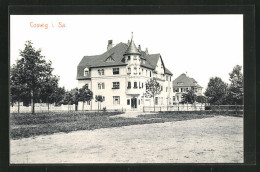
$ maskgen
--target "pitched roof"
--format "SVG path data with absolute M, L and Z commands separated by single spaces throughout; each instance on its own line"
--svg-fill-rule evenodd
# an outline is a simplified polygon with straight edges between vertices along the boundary
M 110 49 L 104 53 L 99 55 L 89 56 L 84 56 L 80 62 L 77 67 L 77 79 L 84 79 L 89 78 L 84 76 L 84 69 L 87 67 L 92 68 L 99 67 L 103 67 L 120 66 L 127 65 L 123 60 L 123 56 L 128 49 L 128 45 L 124 43 L 121 42 Z M 143 51 L 142 51 L 138 54 L 141 54 L 141 59 L 145 60 L 147 62 L 143 63 L 142 61 L 141 66 L 151 69 L 155 69 L 157 63 L 160 56 L 160 54 L 147 54 Z M 173 75 L 172 74 L 169 70 L 165 68 L 165 73 L 171 75 Z M 110 57 L 114 59 L 114 61 L 107 61 L 105 60 L 109 57 Z
M 188 87 L 192 86 L 197 87 L 203 88 L 197 83 L 197 81 L 193 78 L 189 78 L 191 77 L 186 76 L 186 74 L 182 73 L 184 74 L 182 74 L 176 78 L 173 82 L 173 87 L 183 86 Z

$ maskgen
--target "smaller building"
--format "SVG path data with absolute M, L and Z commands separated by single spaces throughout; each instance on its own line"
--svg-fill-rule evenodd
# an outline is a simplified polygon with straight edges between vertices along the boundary
M 177 103 L 182 101 L 182 95 L 192 89 L 197 96 L 201 96 L 202 94 L 202 88 L 197 82 L 194 78 L 192 78 L 188 77 L 185 73 L 183 73 L 173 81 L 173 90 L 174 94 L 173 98 L 173 102 Z

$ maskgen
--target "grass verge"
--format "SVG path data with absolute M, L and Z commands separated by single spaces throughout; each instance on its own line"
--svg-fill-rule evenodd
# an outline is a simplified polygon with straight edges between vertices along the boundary
M 72 131 L 83 130 L 90 130 L 102 128 L 118 127 L 125 126 L 141 124 L 159 123 L 184 120 L 205 118 L 207 117 L 211 117 L 214 115 L 192 114 L 175 114 L 168 112 L 162 112 L 155 114 L 139 115 L 138 118 L 121 118 L 123 117 L 115 118 L 110 118 L 110 116 L 121 114 L 123 112 L 99 112 L 101 113 L 93 112 L 80 112 L 76 113 L 72 112 L 66 112 L 62 113 L 49 113 L 51 114 L 42 113 L 31 115 L 33 114 L 10 114 L 10 139 L 17 139 L 31 137 L 39 135 L 46 135 L 61 132 L 67 133 Z

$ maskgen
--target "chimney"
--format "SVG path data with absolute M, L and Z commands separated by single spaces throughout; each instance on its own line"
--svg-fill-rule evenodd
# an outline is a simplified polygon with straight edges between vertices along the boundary
M 142 46 L 138 45 L 138 48 L 141 53 L 141 47 Z
M 113 41 L 112 40 L 108 40 L 107 50 L 109 50 L 113 47 L 113 43 L 112 45 Z
M 146 48 L 145 53 L 148 54 L 150 54 L 148 52 L 148 48 Z

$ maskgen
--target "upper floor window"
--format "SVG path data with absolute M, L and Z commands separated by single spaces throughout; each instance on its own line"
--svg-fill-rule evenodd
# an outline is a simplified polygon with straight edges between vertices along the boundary
M 98 69 L 98 74 L 100 75 L 104 75 L 104 69 Z
M 129 55 L 128 58 L 129 61 L 131 59 Z
M 129 66 L 127 73 L 130 74 L 131 74 L 131 68 Z
M 98 89 L 105 89 L 105 83 L 98 83 Z
M 137 60 L 137 56 L 135 54 L 134 59 L 135 60 Z
M 120 83 L 118 82 L 113 82 L 113 86 L 112 89 L 119 89 L 120 87 Z
M 166 81 L 168 81 L 168 76 L 166 76 Z
M 84 70 L 84 76 L 88 76 L 89 74 L 89 70 L 90 69 L 86 68 Z
M 115 75 L 119 74 L 119 68 L 113 68 L 113 75 Z
M 171 82 L 171 78 L 170 76 L 170 80 Z
M 137 69 L 138 68 L 134 67 L 134 72 L 135 76 L 137 73 Z
M 152 72 L 150 70 L 150 77 L 152 77 Z
M 166 93 L 168 91 L 168 87 L 166 87 Z
M 134 82 L 134 88 L 137 88 L 137 82 Z
M 131 87 L 131 82 L 128 82 L 128 84 L 127 88 L 130 89 Z

